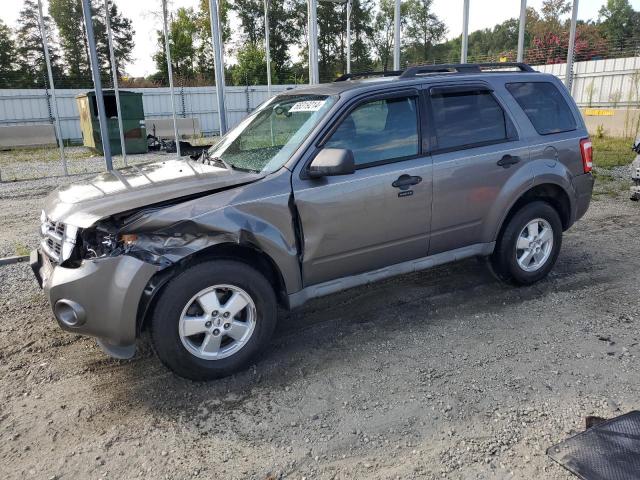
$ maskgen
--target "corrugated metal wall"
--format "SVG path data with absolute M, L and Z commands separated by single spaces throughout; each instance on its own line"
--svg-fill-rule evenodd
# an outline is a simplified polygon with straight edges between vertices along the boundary
M 575 63 L 572 87 L 572 95 L 580 107 L 598 106 L 609 107 L 639 106 L 640 98 L 640 57 L 623 58 L 587 61 Z M 566 69 L 566 63 L 534 67 L 539 71 L 554 74 L 564 81 Z
M 44 89 L 0 89 L 0 126 L 46 123 L 50 121 L 49 103 Z M 179 117 L 195 117 L 199 119 L 201 129 L 204 134 L 218 133 L 219 129 L 215 87 L 187 87 L 175 89 L 176 112 Z M 227 119 L 230 126 L 236 125 L 248 114 L 268 98 L 267 86 L 256 86 L 252 87 L 227 87 L 225 101 L 227 112 Z M 83 89 L 56 90 L 63 138 L 77 141 L 82 139 L 79 123 L 79 116 L 75 96 L 87 91 Z M 172 118 L 170 91 L 169 88 L 136 88 L 127 90 L 143 93 L 143 101 L 146 119 Z M 296 87 L 293 85 L 274 85 L 271 92 L 275 93 Z
M 640 101 L 640 57 L 623 58 L 575 63 L 572 93 L 579 106 L 637 106 Z M 48 123 L 50 118 L 49 105 L 44 90 L 2 89 L 0 93 L 0 126 Z M 176 106 L 178 117 L 195 117 L 199 119 L 202 132 L 206 134 L 217 133 L 219 129 L 216 102 L 215 87 L 187 87 L 176 89 Z M 230 126 L 234 126 L 268 97 L 266 86 L 226 87 L 227 120 Z M 75 96 L 87 90 L 57 90 L 62 130 L 64 139 L 81 140 L 79 120 Z M 146 118 L 172 118 L 169 88 L 142 88 L 126 90 L 142 92 Z M 565 64 L 535 66 L 538 71 L 551 73 L 564 80 Z M 273 93 L 296 87 L 293 85 L 273 85 Z

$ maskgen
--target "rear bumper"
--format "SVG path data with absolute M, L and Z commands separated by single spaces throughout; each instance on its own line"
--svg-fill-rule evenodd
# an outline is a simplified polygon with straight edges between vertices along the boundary
M 36 250 L 31 253 L 31 266 L 37 279 L 48 298 L 59 326 L 63 329 L 72 333 L 96 337 L 100 339 L 101 343 L 111 347 L 116 352 L 120 346 L 126 348 L 134 345 L 136 338 L 136 323 L 138 306 L 145 286 L 159 268 L 129 256 L 108 257 L 84 261 L 78 268 L 67 268 L 52 265 L 44 255 Z
M 594 183 L 594 176 L 590 173 L 583 174 L 573 177 L 572 181 L 576 196 L 575 197 L 575 201 L 574 216 L 573 220 L 574 222 L 582 218 L 588 209 L 591 200 Z

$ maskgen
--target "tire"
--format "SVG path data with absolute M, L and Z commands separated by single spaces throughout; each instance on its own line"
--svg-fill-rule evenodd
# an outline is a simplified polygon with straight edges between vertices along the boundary
M 150 327 L 152 344 L 161 362 L 178 375 L 196 381 L 210 380 L 231 375 L 247 367 L 267 347 L 277 321 L 277 303 L 273 288 L 261 273 L 243 262 L 221 259 L 196 264 L 179 274 L 166 285 L 153 311 Z
M 490 267 L 495 276 L 504 282 L 516 285 L 531 285 L 546 277 L 554 266 L 561 248 L 562 238 L 562 223 L 558 212 L 549 203 L 542 201 L 534 201 L 521 207 L 509 220 L 498 239 L 495 249 L 489 260 Z M 538 237 L 530 236 L 529 224 L 533 230 L 538 229 Z M 517 248 L 528 244 L 529 250 Z M 529 242 L 529 238 L 538 238 L 534 243 Z M 551 233 L 544 233 L 546 228 L 551 228 Z M 546 239 L 551 239 L 551 244 L 546 243 Z

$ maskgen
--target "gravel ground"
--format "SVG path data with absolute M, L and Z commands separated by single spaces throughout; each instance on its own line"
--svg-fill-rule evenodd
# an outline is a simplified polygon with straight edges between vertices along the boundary
M 451 478 L 456 479 L 513 478 L 569 479 L 573 478 L 544 454 L 548 447 L 583 429 L 586 415 L 611 417 L 640 407 L 639 337 L 640 313 L 640 206 L 610 188 L 597 195 L 586 217 L 566 233 L 557 267 L 546 280 L 530 288 L 510 288 L 495 281 L 479 261 L 470 260 L 352 290 L 312 302 L 303 309 L 282 316 L 270 348 L 261 361 L 247 371 L 217 382 L 193 383 L 170 374 L 154 356 L 145 340 L 132 361 L 118 361 L 105 357 L 92 340 L 63 333 L 55 325 L 45 299 L 24 263 L 0 268 L 0 477 L 10 479 L 186 478 L 253 479 Z M 5 250 L 18 238 L 30 247 L 37 237 L 24 235 L 37 229 L 38 206 L 53 181 L 0 185 L 0 246 Z
M 45 148 L 29 148 L 6 151 L 0 151 L 0 176 L 4 182 L 29 179 L 44 179 L 53 176 L 63 176 L 64 173 L 58 149 L 47 147 Z M 78 146 L 74 147 L 65 147 L 68 174 L 73 175 L 102 172 L 105 168 L 104 157 L 94 153 L 88 148 Z M 166 159 L 167 155 L 174 156 L 176 155 L 156 152 L 144 154 L 127 156 L 127 163 L 131 165 Z M 116 169 L 124 166 L 124 162 L 121 156 L 113 156 L 113 164 Z

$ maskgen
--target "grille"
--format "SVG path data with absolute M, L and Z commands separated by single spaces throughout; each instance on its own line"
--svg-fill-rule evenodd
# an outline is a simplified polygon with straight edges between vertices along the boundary
M 41 226 L 42 239 L 41 246 L 43 250 L 53 262 L 59 263 L 62 257 L 64 237 L 65 233 L 65 225 L 61 222 L 54 222 L 46 218 Z

